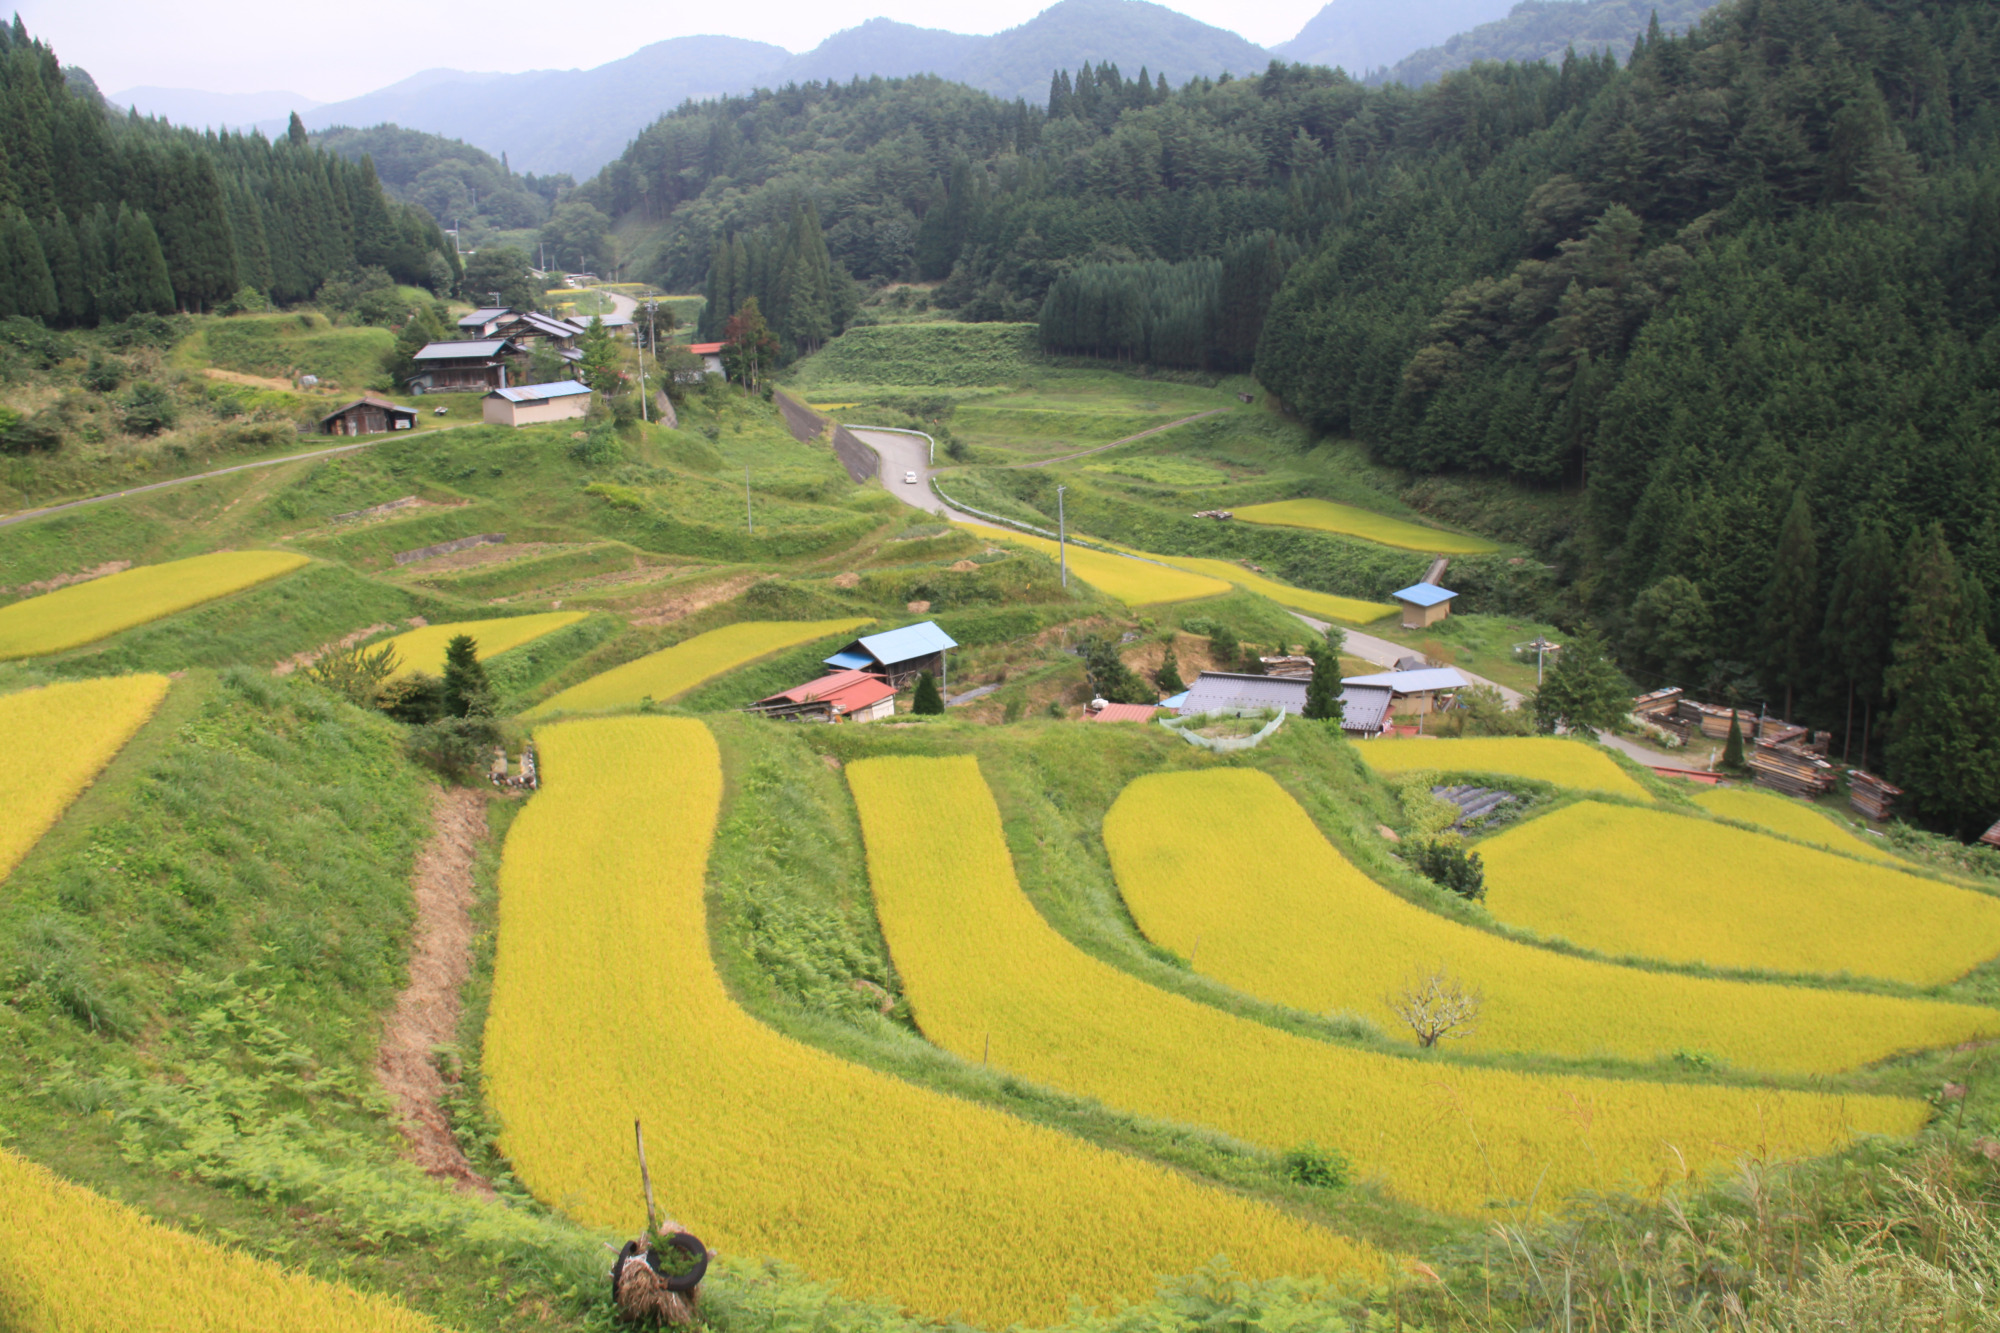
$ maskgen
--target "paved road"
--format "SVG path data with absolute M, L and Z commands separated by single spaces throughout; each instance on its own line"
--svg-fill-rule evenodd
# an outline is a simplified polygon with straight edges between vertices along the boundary
M 1343 652 L 1391 670 L 1400 658 L 1414 654 L 1416 650 L 1354 629 L 1342 627 L 1345 636 Z M 1512 708 L 1525 704 L 1525 696 L 1520 692 L 1475 674 L 1462 667 L 1454 667 L 1469 683 L 1488 686 L 1496 690 Z M 1295 617 L 1323 635 L 1330 623 L 1293 611 Z
M 952 509 L 930 488 L 929 479 L 934 470 L 929 461 L 930 445 L 921 437 L 865 427 L 849 427 L 851 433 L 876 452 L 881 461 L 879 475 L 886 490 L 904 503 L 952 521 L 979 521 L 975 517 Z M 915 472 L 918 479 L 914 485 L 904 482 L 906 472 Z
M 1608 747 L 1616 749 L 1645 766 L 1659 768 L 1671 768 L 1694 772 L 1707 771 L 1689 760 L 1649 748 L 1605 730 L 1595 731 L 1597 739 Z

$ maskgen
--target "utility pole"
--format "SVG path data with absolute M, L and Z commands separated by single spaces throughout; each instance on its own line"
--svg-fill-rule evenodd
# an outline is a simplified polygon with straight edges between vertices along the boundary
M 639 376 L 641 395 L 642 422 L 650 423 L 648 411 L 645 365 L 645 358 L 643 352 L 638 359 Z
M 1059 509 L 1059 556 L 1062 586 L 1067 587 L 1066 540 L 1066 524 L 1063 499 L 1067 488 L 1059 485 L 1057 490 Z

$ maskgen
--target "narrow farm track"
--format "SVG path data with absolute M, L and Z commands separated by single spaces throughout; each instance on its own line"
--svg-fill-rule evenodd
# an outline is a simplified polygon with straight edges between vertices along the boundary
M 440 1103 L 446 1089 L 433 1052 L 454 1042 L 461 1013 L 461 991 L 470 972 L 472 943 L 473 859 L 487 829 L 484 793 L 474 789 L 448 788 L 435 793 L 432 809 L 433 834 L 419 852 L 411 877 L 418 919 L 409 964 L 409 979 L 386 1023 L 375 1067 L 380 1084 L 395 1100 L 410 1159 L 429 1174 L 490 1198 L 492 1185 L 474 1170 L 456 1141 Z
M 1175 420 L 1094 448 L 1060 456 L 1024 463 L 1008 465 L 1017 468 L 1038 468 L 1100 453 L 1170 430 L 1210 417 L 1231 411 L 1228 407 L 1212 409 Z

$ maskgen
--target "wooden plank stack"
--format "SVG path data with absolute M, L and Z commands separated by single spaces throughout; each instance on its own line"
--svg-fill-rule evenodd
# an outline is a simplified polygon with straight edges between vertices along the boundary
M 1870 819 L 1879 821 L 1889 818 L 1894 799 L 1903 794 L 1901 789 L 1876 776 L 1859 769 L 1850 769 L 1849 775 L 1850 808 Z
M 1311 679 L 1313 672 L 1313 658 L 1303 655 L 1287 655 L 1283 656 L 1262 656 L 1259 660 L 1263 667 L 1263 674 L 1270 677 L 1293 679 Z
M 1658 715 L 1675 713 L 1683 691 L 1678 687 L 1667 687 L 1638 696 L 1633 700 L 1631 711 L 1634 715 L 1656 720 Z
M 1798 745 L 1760 738 L 1746 760 L 1758 784 L 1791 795 L 1810 799 L 1832 790 L 1836 781 L 1835 770 L 1831 764 Z

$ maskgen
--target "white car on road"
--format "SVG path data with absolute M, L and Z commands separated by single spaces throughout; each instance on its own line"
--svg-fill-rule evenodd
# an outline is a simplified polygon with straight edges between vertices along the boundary
M 913 470 L 906 470 L 903 480 L 907 484 L 916 484 L 918 481 L 918 473 Z

